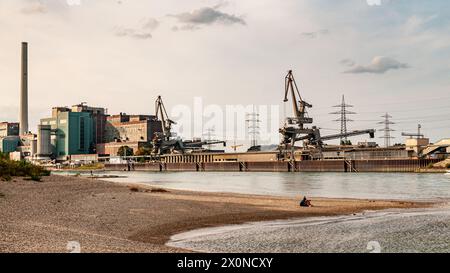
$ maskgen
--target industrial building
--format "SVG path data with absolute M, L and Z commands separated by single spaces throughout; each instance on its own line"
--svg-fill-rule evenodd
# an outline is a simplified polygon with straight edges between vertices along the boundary
M 5 153 L 15 152 L 20 143 L 20 137 L 16 136 L 8 136 L 4 137 L 0 137 L 0 152 Z
M 120 148 L 125 146 L 129 148 L 133 151 L 134 155 L 139 149 L 144 148 L 149 148 L 149 142 L 142 142 L 144 141 L 136 142 L 128 142 L 116 141 L 118 142 L 113 142 L 97 144 L 97 154 L 105 156 L 105 155 L 112 156 L 120 156 L 119 152 Z
M 162 125 L 156 116 L 150 115 L 128 115 L 124 113 L 119 114 L 106 117 L 106 124 L 104 133 L 105 137 L 105 142 L 97 143 L 96 148 L 98 154 L 114 156 L 118 155 L 119 149 L 124 146 L 131 148 L 135 154 L 140 148 L 146 148 L 150 147 L 151 142 L 156 133 L 162 132 Z
M 93 124 L 93 132 L 94 142 L 95 144 L 99 143 L 103 143 L 106 141 L 105 137 L 105 133 L 107 118 L 108 117 L 107 112 L 105 108 L 97 107 L 92 107 L 85 104 L 87 103 L 81 103 L 76 105 L 72 106 L 72 112 L 76 112 L 89 113 L 91 116 Z
M 106 143 L 119 141 L 126 142 L 150 142 L 153 138 L 155 133 L 162 132 L 162 127 L 161 122 L 155 116 L 151 115 L 128 115 L 124 113 L 120 113 L 119 115 L 108 116 L 107 119 L 105 136 L 106 140 Z
M 57 107 L 52 110 L 52 118 L 41 119 L 41 129 L 40 133 L 48 132 L 48 127 L 43 127 L 46 125 L 51 127 L 51 139 L 50 143 L 42 143 L 43 146 L 49 145 L 51 146 L 43 149 L 46 150 L 50 149 L 53 155 L 59 159 L 63 159 L 70 155 L 94 153 L 95 145 L 93 124 L 94 124 L 91 114 L 87 112 L 74 112 L 70 109 L 65 107 Z
M 0 125 L 0 137 L 17 136 L 19 135 L 19 123 L 1 122 Z

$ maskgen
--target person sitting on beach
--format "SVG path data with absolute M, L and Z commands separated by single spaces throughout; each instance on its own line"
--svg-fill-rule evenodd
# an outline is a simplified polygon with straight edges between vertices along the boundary
M 312 207 L 311 201 L 306 198 L 306 195 L 300 203 L 300 206 L 303 207 Z

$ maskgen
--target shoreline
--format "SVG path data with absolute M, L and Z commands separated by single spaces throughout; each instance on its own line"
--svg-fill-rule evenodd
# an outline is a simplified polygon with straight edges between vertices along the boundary
M 173 248 L 165 245 L 173 235 L 202 228 L 223 226 L 253 222 L 293 219 L 308 217 L 348 215 L 369 210 L 424 208 L 430 208 L 447 202 L 435 202 L 333 198 L 312 198 L 313 208 L 298 208 L 298 198 L 227 193 L 221 193 L 186 191 L 158 188 L 139 183 L 117 183 L 87 178 L 52 175 L 43 178 L 43 182 L 35 183 L 18 178 L 11 182 L 0 182 L 0 204 L 2 208 L 0 215 L 4 222 L 0 223 L 0 252 L 68 252 L 66 248 L 68 241 L 79 241 L 83 252 L 188 252 L 188 250 Z

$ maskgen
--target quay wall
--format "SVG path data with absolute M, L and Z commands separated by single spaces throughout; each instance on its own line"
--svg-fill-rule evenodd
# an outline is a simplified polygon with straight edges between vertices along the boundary
M 219 162 L 197 163 L 158 163 L 160 162 L 148 163 L 118 164 L 106 164 L 104 169 L 114 171 L 134 170 L 139 171 L 154 171 L 158 172 L 162 171 L 205 172 L 291 172 L 415 172 L 422 168 L 426 168 L 431 163 L 436 163 L 440 161 L 439 159 L 390 159 L 386 160 L 327 160 L 287 162 L 279 161 L 257 162 Z

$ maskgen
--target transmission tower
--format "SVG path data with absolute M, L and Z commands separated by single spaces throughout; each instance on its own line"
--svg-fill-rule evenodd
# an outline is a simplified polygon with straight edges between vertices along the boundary
M 352 112 L 348 110 L 348 108 L 352 108 L 354 106 L 345 103 L 345 97 L 346 96 L 342 95 L 342 101 L 340 105 L 336 105 L 332 107 L 339 108 L 340 108 L 340 111 L 329 113 L 335 115 L 340 115 L 340 118 L 333 121 L 335 121 L 340 122 L 341 126 L 340 132 L 343 135 L 347 134 L 347 122 L 351 122 L 354 121 L 350 119 L 346 116 L 356 114 L 355 112 Z M 340 138 L 340 142 L 346 144 L 348 140 L 347 136 L 344 136 Z
M 391 136 L 391 132 L 396 131 L 392 129 L 391 130 L 390 125 L 396 124 L 389 119 L 393 118 L 387 113 L 380 117 L 384 118 L 384 120 L 380 122 L 377 123 L 380 124 L 384 124 L 384 128 L 379 131 L 384 131 L 384 136 L 383 136 L 379 138 L 383 138 L 385 143 L 385 147 L 387 148 L 391 146 L 391 139 L 393 139 L 395 138 Z
M 206 140 L 209 142 L 213 141 L 213 136 L 215 136 L 215 129 L 213 128 L 208 128 L 204 134 L 202 135 L 206 136 Z M 210 143 L 208 146 L 209 151 L 210 149 L 211 151 L 212 146 Z
M 251 113 L 248 113 L 246 119 L 246 121 L 248 125 L 249 134 L 251 135 L 251 147 L 254 147 L 258 145 L 258 137 L 260 133 L 260 129 L 259 124 L 261 122 L 259 118 L 261 116 L 255 110 Z

